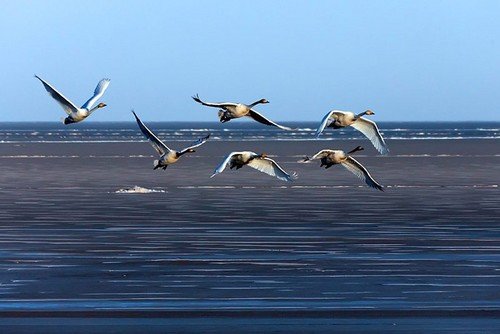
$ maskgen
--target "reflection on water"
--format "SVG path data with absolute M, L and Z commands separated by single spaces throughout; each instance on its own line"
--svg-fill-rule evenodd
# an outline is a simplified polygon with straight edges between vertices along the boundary
M 109 192 L 98 193 L 93 189 L 40 189 L 34 192 L 22 192 L 15 203 L 1 202 L 2 222 L 0 229 L 1 309 L 103 310 L 238 309 L 494 309 L 498 307 L 499 272 L 498 211 L 494 206 L 469 207 L 468 203 L 498 203 L 498 190 L 493 188 L 477 188 L 464 199 L 464 189 L 457 187 L 436 189 L 430 196 L 427 188 L 395 189 L 382 197 L 364 188 L 352 187 L 342 188 L 343 194 L 333 193 L 334 188 L 296 187 L 269 189 L 270 188 L 221 187 L 169 187 L 167 192 L 126 196 Z M 280 189 L 287 191 L 286 196 L 279 196 Z

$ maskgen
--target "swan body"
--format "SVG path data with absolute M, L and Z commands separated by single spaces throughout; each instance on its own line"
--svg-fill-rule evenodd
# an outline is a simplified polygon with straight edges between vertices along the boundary
M 160 156 L 158 160 L 154 160 L 153 169 L 161 168 L 164 170 L 170 165 L 177 162 L 181 156 L 187 153 L 191 153 L 195 152 L 194 148 L 200 146 L 206 142 L 211 134 L 199 139 L 193 143 L 189 146 L 179 151 L 171 149 L 167 146 L 145 125 L 139 118 L 133 110 L 132 112 L 140 129 L 143 134 L 150 142 L 153 147 L 158 153 Z
M 47 82 L 35 74 L 35 78 L 41 81 L 44 87 L 51 97 L 55 99 L 61 106 L 68 116 L 62 121 L 65 125 L 82 121 L 88 117 L 93 111 L 106 107 L 106 103 L 100 103 L 94 107 L 93 106 L 104 93 L 109 85 L 111 79 L 102 79 L 95 88 L 93 96 L 80 107 L 78 107 Z
M 274 160 L 269 158 L 264 154 L 259 154 L 249 151 L 241 151 L 239 152 L 232 152 L 226 156 L 222 163 L 217 167 L 211 177 L 223 172 L 228 164 L 230 169 L 234 168 L 239 169 L 246 165 L 255 169 L 284 181 L 294 181 L 297 177 L 296 173 L 289 174 L 282 169 Z
M 200 99 L 198 95 L 192 96 L 193 100 L 203 105 L 220 109 L 218 113 L 219 119 L 222 124 L 236 118 L 249 117 L 260 123 L 271 126 L 274 126 L 284 130 L 292 130 L 294 129 L 284 126 L 280 125 L 266 118 L 261 114 L 254 110 L 253 107 L 259 104 L 266 104 L 270 102 L 265 99 L 261 99 L 252 103 L 248 105 L 240 103 L 225 102 L 219 103 L 215 103 L 205 102 Z
M 383 186 L 376 182 L 365 167 L 351 156 L 348 154 L 354 153 L 364 149 L 359 146 L 347 153 L 341 150 L 335 150 L 325 149 L 320 151 L 310 158 L 306 157 L 302 162 L 306 162 L 307 163 L 319 159 L 321 162 L 320 168 L 321 167 L 325 166 L 325 170 L 335 165 L 339 164 L 343 166 L 359 178 L 365 181 L 367 185 L 373 188 L 383 191 Z
M 377 150 L 382 154 L 388 154 L 389 150 L 375 122 L 367 119 L 361 116 L 368 115 L 374 115 L 374 113 L 371 109 L 357 115 L 352 112 L 335 110 L 332 110 L 326 114 L 316 132 L 316 137 L 318 138 L 325 128 L 328 127 L 335 129 L 351 126 L 365 135 L 372 143 Z

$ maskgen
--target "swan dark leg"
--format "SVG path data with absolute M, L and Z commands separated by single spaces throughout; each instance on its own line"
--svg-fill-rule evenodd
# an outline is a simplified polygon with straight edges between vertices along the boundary
M 231 118 L 227 116 L 226 111 L 223 110 L 219 110 L 218 115 L 221 123 L 223 123 L 228 122 Z
M 76 123 L 72 118 L 68 116 L 68 118 L 67 116 L 64 120 L 64 124 L 66 125 L 69 124 Z

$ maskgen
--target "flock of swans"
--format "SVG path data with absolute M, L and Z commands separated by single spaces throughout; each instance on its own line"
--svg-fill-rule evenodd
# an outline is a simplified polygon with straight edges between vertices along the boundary
M 317 139 L 327 127 L 337 129 L 351 126 L 365 135 L 379 152 L 384 155 L 390 152 L 375 122 L 368 120 L 363 116 L 375 114 L 370 110 L 357 114 L 344 111 L 332 110 L 324 116 L 316 132 Z M 240 169 L 245 165 L 284 181 L 294 181 L 297 177 L 296 173 L 288 173 L 275 161 L 264 154 L 259 154 L 249 151 L 238 151 L 229 153 L 215 170 L 211 177 L 223 172 L 226 167 Z M 46 81 L 35 75 L 52 98 L 56 100 L 67 114 L 63 121 L 66 125 L 83 121 L 96 110 L 106 107 L 105 102 L 94 105 L 103 95 L 110 83 L 110 79 L 102 79 L 95 88 L 93 96 L 80 107 L 78 107 Z M 329 168 L 334 165 L 340 164 L 371 187 L 383 191 L 383 187 L 375 181 L 366 168 L 350 155 L 364 149 L 360 146 L 346 153 L 341 150 L 323 149 L 311 157 L 306 157 L 299 162 L 307 163 L 319 159 L 321 163 L 320 167 Z M 236 118 L 249 117 L 258 122 L 270 126 L 278 127 L 283 130 L 294 130 L 268 119 L 260 113 L 253 109 L 256 105 L 270 103 L 265 98 L 249 104 L 227 102 L 219 103 L 204 102 L 196 94 L 192 99 L 201 105 L 219 109 L 218 114 L 220 122 L 224 123 Z M 154 169 L 160 168 L 164 170 L 170 165 L 176 163 L 183 154 L 195 152 L 195 148 L 202 145 L 209 139 L 209 135 L 199 139 L 188 147 L 178 151 L 170 148 L 153 133 L 140 119 L 134 111 L 132 112 L 142 133 L 149 141 L 159 155 L 158 159 L 154 160 Z

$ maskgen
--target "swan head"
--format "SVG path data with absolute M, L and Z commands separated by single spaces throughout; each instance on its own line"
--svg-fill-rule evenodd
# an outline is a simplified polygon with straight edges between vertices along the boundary
M 366 115 L 375 115 L 375 113 L 371 110 L 367 110 L 363 113 Z
M 99 108 L 103 108 L 107 106 L 105 103 L 100 103 L 96 106 Z
M 258 101 L 260 104 L 266 104 L 270 102 L 266 99 L 262 99 Z

